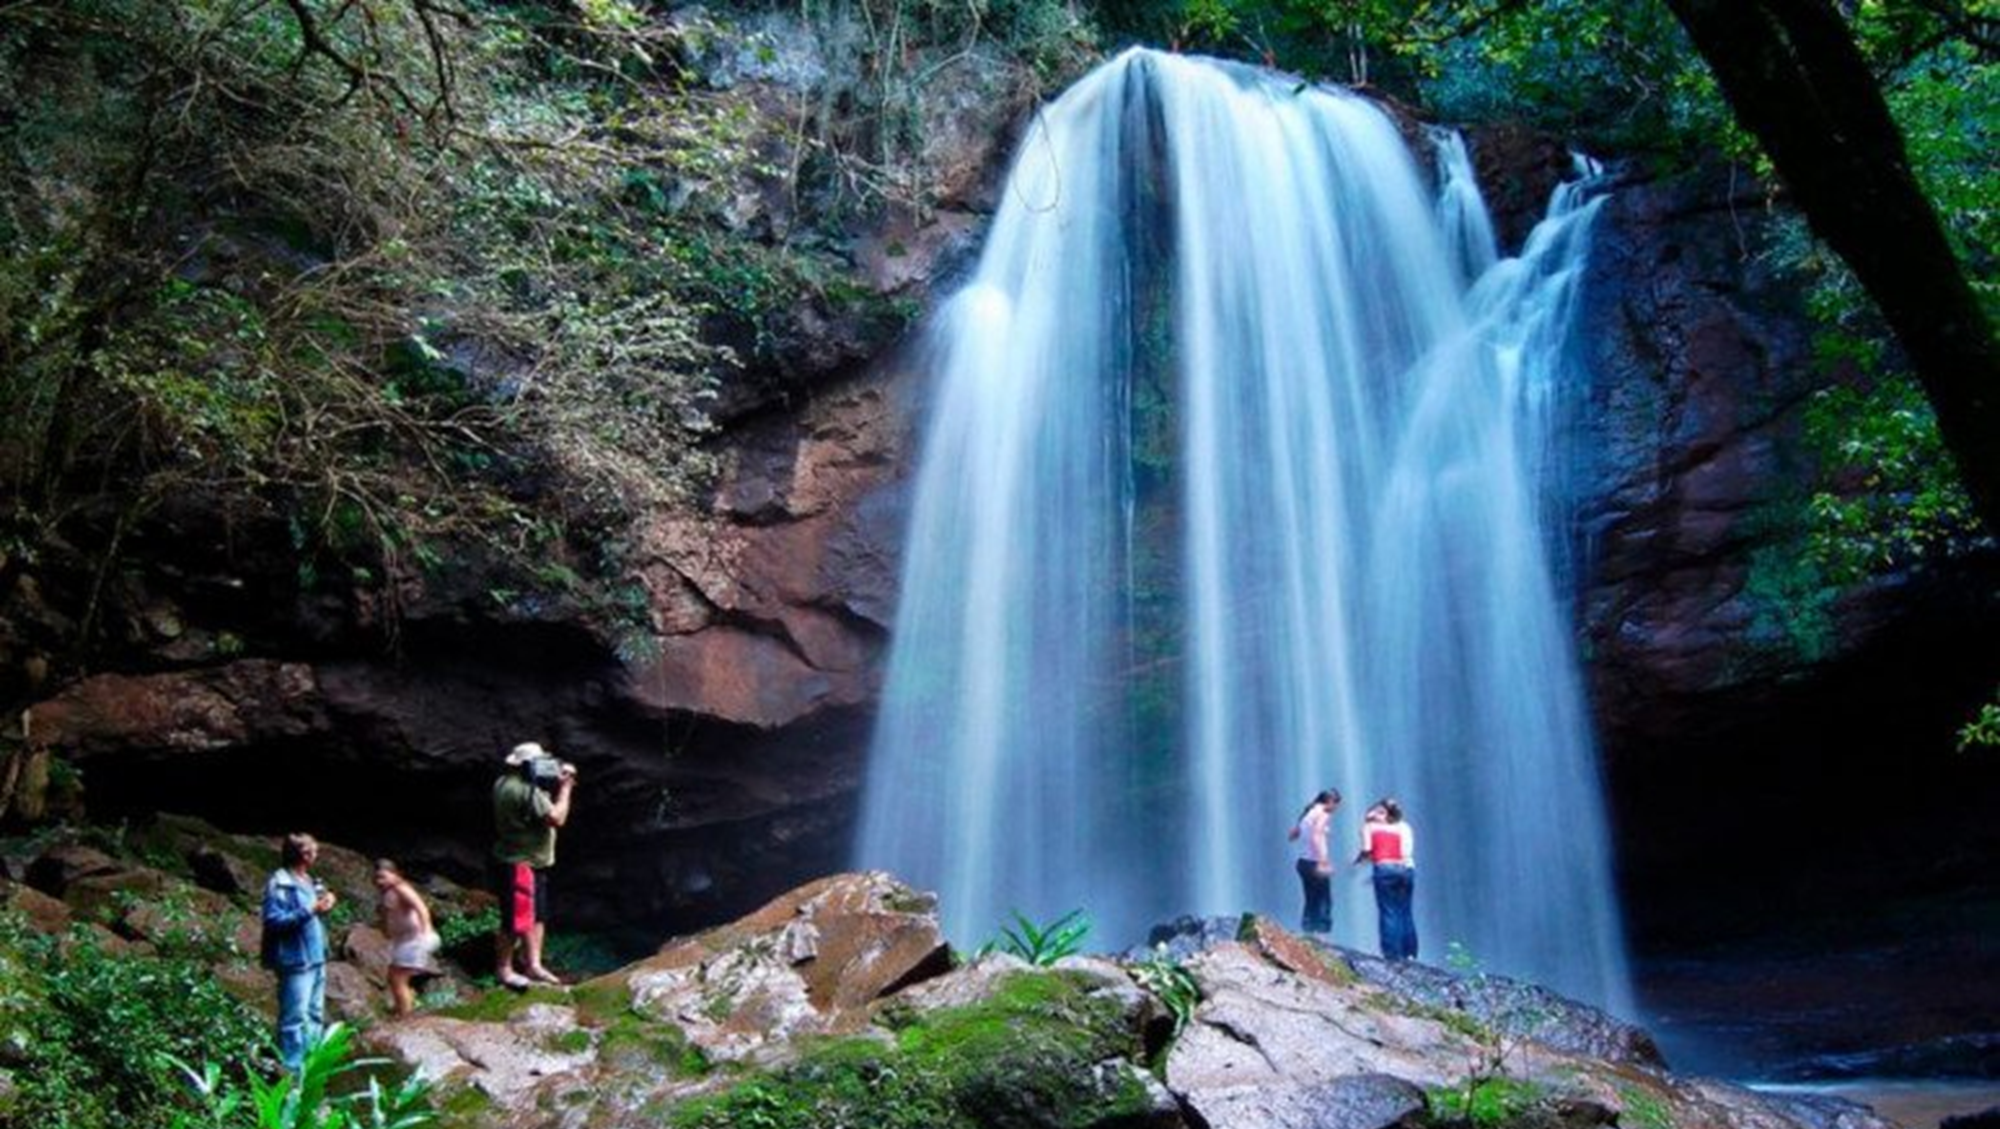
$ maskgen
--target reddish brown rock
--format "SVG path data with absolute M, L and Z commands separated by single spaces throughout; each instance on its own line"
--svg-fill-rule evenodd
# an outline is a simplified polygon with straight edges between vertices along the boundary
M 386 995 L 361 969 L 350 963 L 336 960 L 326 964 L 326 1007 L 329 1018 L 352 1022 L 372 1019 L 381 1013 L 387 1005 Z
M 125 865 L 102 850 L 78 843 L 59 843 L 42 852 L 26 867 L 25 878 L 28 884 L 47 894 L 59 898 L 63 897 L 74 883 L 85 877 L 113 874 L 125 869 Z
M 1353 983 L 1356 974 L 1340 958 L 1319 946 L 1306 942 L 1263 915 L 1253 915 L 1246 923 L 1243 940 L 1278 967 L 1327 984 L 1342 986 Z
M 73 918 L 68 906 L 61 901 L 33 887 L 0 879 L 0 907 L 21 915 L 33 931 L 53 935 L 66 932 Z
M 127 751 L 135 747 L 184 752 L 235 748 L 259 741 L 298 736 L 325 728 L 326 722 L 312 670 L 304 664 L 246 660 L 213 669 L 152 675 L 105 674 L 89 678 L 32 710 L 36 740 L 74 757 Z
M 373 984 L 386 986 L 391 954 L 391 945 L 387 937 L 376 926 L 363 924 L 349 928 L 340 944 L 340 953 Z

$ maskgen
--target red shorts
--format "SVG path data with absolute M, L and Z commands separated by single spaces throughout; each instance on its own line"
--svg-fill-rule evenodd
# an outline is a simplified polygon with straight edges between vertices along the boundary
M 525 863 L 495 862 L 493 876 L 493 891 L 499 899 L 502 929 L 515 936 L 525 935 L 536 925 L 546 922 L 548 897 L 546 873 Z

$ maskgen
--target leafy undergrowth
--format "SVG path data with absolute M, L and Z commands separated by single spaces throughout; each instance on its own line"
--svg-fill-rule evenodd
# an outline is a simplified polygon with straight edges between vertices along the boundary
M 154 955 L 114 950 L 86 927 L 57 938 L 36 933 L 15 914 L 0 915 L 0 1082 L 0 1125 L 56 1129 L 149 1129 L 196 1108 L 175 1061 L 228 1061 L 240 1081 L 254 1066 L 268 1040 L 266 1021 L 222 987 L 202 960 L 186 955 Z
M 977 1004 L 924 1014 L 900 1013 L 892 1042 L 866 1038 L 831 1040 L 814 1047 L 796 1064 L 679 1108 L 667 1121 L 675 1129 L 818 1129 L 830 1125 L 864 1125 L 877 1129 L 969 1129 L 973 1126 L 1087 1126 L 1148 1108 L 1149 1097 L 1137 1070 L 1129 1066 L 1144 1050 L 1117 1002 L 1091 996 L 1083 979 L 1068 973 L 1022 973 L 1005 978 L 989 998 Z M 1095 1068 L 1109 1060 L 1124 1060 L 1129 1068 L 1102 1073 Z
M 1534 1082 L 1506 1077 L 1485 1077 L 1470 1081 L 1465 1087 L 1447 1087 L 1434 1090 L 1428 1095 L 1430 1116 L 1440 1125 L 1477 1127 L 1481 1129 L 1515 1124 L 1524 1120 L 1543 1102 L 1547 1094 L 1546 1088 Z

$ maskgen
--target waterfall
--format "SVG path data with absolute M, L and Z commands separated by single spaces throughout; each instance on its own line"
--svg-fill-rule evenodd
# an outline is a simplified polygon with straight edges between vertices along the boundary
M 1397 794 L 1420 835 L 1416 907 L 1427 960 L 1459 941 L 1486 967 L 1532 977 L 1615 1008 L 1627 1002 L 1608 841 L 1568 619 L 1563 392 L 1578 385 L 1570 317 L 1596 204 L 1574 188 L 1561 192 L 1520 258 L 1497 261 L 1491 227 L 1458 136 L 1438 134 L 1429 177 L 1389 118 L 1364 99 L 1234 64 L 1133 50 L 1098 68 L 1036 117 L 1025 134 L 976 274 L 929 327 L 934 372 L 888 677 L 871 759 L 856 860 L 939 890 L 953 938 L 977 943 L 1019 911 L 1038 922 L 1079 907 L 1096 919 L 1100 945 L 1127 944 L 1169 916 L 1260 909 L 1296 921 L 1300 895 L 1284 833 L 1312 793 L 1331 784 L 1350 798 L 1335 822 L 1335 857 L 1354 854 L 1363 800 Z M 1374 948 L 1373 894 L 1343 873 L 1335 884 L 1337 940 Z

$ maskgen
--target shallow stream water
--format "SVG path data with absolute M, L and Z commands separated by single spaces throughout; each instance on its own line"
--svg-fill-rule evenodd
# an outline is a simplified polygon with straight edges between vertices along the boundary
M 1830 1093 L 1862 1102 L 1914 1129 L 1930 1129 L 1946 1117 L 2000 1107 L 2000 890 L 1855 905 L 1846 913 L 1818 914 L 1680 951 L 1643 955 L 1634 965 L 1642 1015 L 1677 1070 L 1723 1077 L 1760 1087 Z

